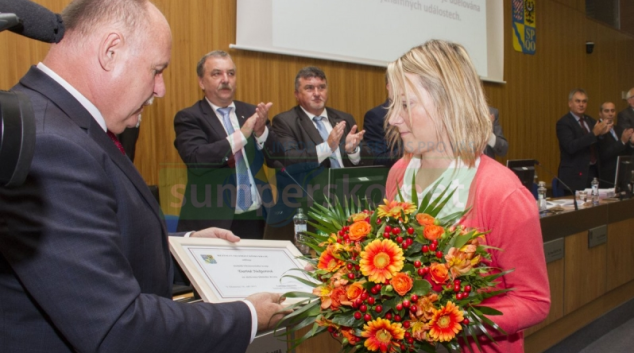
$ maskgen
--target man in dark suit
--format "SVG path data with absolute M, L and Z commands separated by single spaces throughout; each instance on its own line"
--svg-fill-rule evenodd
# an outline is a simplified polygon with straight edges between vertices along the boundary
M 327 79 L 324 72 L 316 67 L 305 67 L 298 72 L 295 81 L 295 96 L 299 104 L 288 111 L 279 114 L 273 118 L 273 130 L 277 136 L 279 144 L 276 148 L 277 153 L 283 152 L 284 157 L 284 165 L 291 165 L 301 163 L 316 163 L 327 168 L 336 168 L 369 165 L 374 164 L 370 149 L 362 142 L 364 131 L 357 132 L 357 126 L 354 119 L 350 114 L 327 107 L 328 93 Z
M 628 104 L 628 107 L 618 113 L 617 120 L 617 124 L 620 128 L 625 129 L 630 128 L 634 128 L 634 88 L 631 88 L 628 92 L 626 96 L 626 100 Z
M 624 129 L 619 125 L 614 126 L 613 122 L 615 118 L 616 111 L 615 106 L 612 102 L 605 102 L 601 105 L 599 114 L 600 120 L 607 121 L 612 127 L 605 135 L 599 136 L 598 143 L 600 154 L 600 183 L 601 187 L 608 188 L 614 187 L 616 169 L 617 161 L 617 157 L 621 155 L 631 155 L 634 150 L 632 143 L 634 128 L 628 128 Z
M 560 162 L 558 174 L 559 178 L 574 191 L 589 188 L 593 178 L 599 177 L 597 137 L 607 133 L 611 125 L 605 121 L 597 122 L 592 118 L 585 115 L 588 99 L 586 92 L 582 89 L 575 89 L 570 92 L 568 104 L 570 109 L 569 113 L 560 118 L 556 124 L 556 132 L 560 149 Z
M 374 164 L 390 167 L 402 156 L 399 146 L 389 147 L 386 138 L 386 133 L 384 128 L 386 116 L 387 115 L 390 103 L 389 94 L 390 88 L 386 78 L 386 88 L 388 92 L 388 97 L 384 103 L 367 111 L 363 121 L 365 133 L 363 139 L 366 144 L 374 156 Z
M 491 133 L 484 152 L 488 157 L 495 158 L 497 154 L 497 156 L 505 156 L 508 150 L 508 142 L 503 133 L 502 127 L 499 122 L 499 113 L 498 109 L 493 107 L 489 107 L 490 116 L 493 124 L 492 132 Z
M 31 68 L 14 89 L 30 97 L 35 116 L 36 144 L 30 172 L 23 186 L 0 189 L 0 309 L 1 316 L 0 345 L 2 352 L 243 352 L 254 335 L 254 327 L 263 328 L 280 318 L 273 313 L 281 308 L 279 295 L 262 293 L 249 296 L 245 301 L 220 304 L 184 304 L 173 301 L 170 294 L 174 267 L 170 256 L 166 227 L 157 203 L 134 166 L 123 153 L 114 135 L 135 124 L 145 105 L 166 93 L 162 72 L 170 61 L 171 33 L 167 21 L 156 7 L 146 0 L 75 0 L 61 14 L 67 29 L 60 44 L 53 44 L 43 63 Z M 213 228 L 196 232 L 190 236 L 219 236 L 232 241 L 238 240 L 230 232 Z
M 205 97 L 190 107 L 179 111 L 173 120 L 176 136 L 174 144 L 188 169 L 188 179 L 178 224 L 178 231 L 206 228 L 212 226 L 225 228 L 244 238 L 262 239 L 265 225 L 266 207 L 272 203 L 271 189 L 263 169 L 264 160 L 271 162 L 270 158 L 275 141 L 275 133 L 268 128 L 268 110 L 273 103 L 253 105 L 234 100 L 236 88 L 236 67 L 228 53 L 217 49 L 203 56 L 197 66 L 198 81 Z

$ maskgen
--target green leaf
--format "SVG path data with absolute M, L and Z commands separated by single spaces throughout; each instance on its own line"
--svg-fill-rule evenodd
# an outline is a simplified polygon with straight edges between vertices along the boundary
M 412 200 L 411 200 L 414 206 L 418 207 L 418 194 L 416 188 L 416 173 L 413 173 L 411 187 L 411 194 Z
M 417 212 L 418 213 L 426 213 L 425 211 L 428 207 L 431 199 L 436 189 L 440 183 L 442 179 L 439 179 L 430 189 L 424 196 L 422 201 Z
M 355 321 L 355 319 L 353 315 L 353 311 L 348 314 L 335 316 L 332 320 L 333 323 L 343 326 L 349 327 L 353 325 Z
M 478 313 L 486 315 L 502 315 L 502 312 L 492 308 L 484 306 L 476 306 L 478 307 L 473 307 Z
M 415 294 L 420 296 L 425 295 L 430 292 L 431 288 L 431 284 L 426 280 L 414 280 L 413 286 L 411 292 Z

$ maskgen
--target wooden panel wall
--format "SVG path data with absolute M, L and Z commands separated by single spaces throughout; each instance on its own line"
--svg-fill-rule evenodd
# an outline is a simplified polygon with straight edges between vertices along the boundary
M 559 151 L 555 134 L 555 121 L 567 112 L 567 94 L 574 87 L 584 87 L 589 93 L 589 114 L 596 117 L 600 102 L 613 100 L 620 110 L 626 106 L 620 94 L 634 85 L 634 71 L 629 69 L 634 52 L 634 38 L 586 18 L 584 0 L 545 0 L 537 2 L 537 51 L 535 55 L 525 55 L 514 51 L 511 42 L 511 20 L 509 15 L 504 19 L 505 51 L 505 84 L 484 83 L 490 104 L 499 108 L 501 124 L 510 143 L 509 155 L 502 159 L 536 158 L 556 174 L 559 158 Z M 202 97 L 196 81 L 195 64 L 204 53 L 216 49 L 230 50 L 238 69 L 238 88 L 237 99 L 249 102 L 270 101 L 274 103 L 270 117 L 295 105 L 292 82 L 298 69 L 309 64 L 320 66 L 327 74 L 330 84 L 330 99 L 328 105 L 352 113 L 361 125 L 364 112 L 380 103 L 385 99 L 383 68 L 288 56 L 233 50 L 228 45 L 235 42 L 236 0 L 155 0 L 156 4 L 166 15 L 172 27 L 174 41 L 171 64 L 165 75 L 167 90 L 166 98 L 157 100 L 144 115 L 135 163 L 148 184 L 158 184 L 160 171 L 173 168 L 178 176 L 183 165 L 173 145 L 174 135 L 172 120 L 177 111 L 192 104 Z M 8 89 L 24 74 L 30 65 L 42 59 L 48 46 L 6 32 L 0 33 L 0 89 Z M 36 0 L 53 11 L 60 11 L 69 0 Z M 595 52 L 590 55 L 585 53 L 585 41 L 595 41 Z M 297 29 L 305 31 L 307 39 L 316 33 L 314 28 Z M 541 180 L 553 179 L 548 173 L 538 170 Z M 510 14 L 510 1 L 505 1 L 505 14 Z

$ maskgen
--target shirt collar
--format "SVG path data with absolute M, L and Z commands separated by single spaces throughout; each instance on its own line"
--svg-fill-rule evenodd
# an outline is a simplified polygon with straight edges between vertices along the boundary
M 316 115 L 313 114 L 309 112 L 300 105 L 300 107 L 306 114 L 309 118 L 310 120 L 314 120 L 313 119 Z M 324 108 L 323 112 L 318 116 L 325 117 L 327 120 L 328 118 L 327 109 Z
M 41 62 L 37 66 L 38 69 L 50 77 L 59 84 L 66 90 L 90 113 L 93 118 L 106 133 L 107 129 L 105 120 L 100 112 L 95 105 L 91 102 L 83 95 L 77 90 L 69 83 L 51 69 Z
M 223 107 L 217 106 L 210 101 L 206 96 L 205 99 L 207 102 L 211 107 L 214 112 L 218 112 L 216 111 L 221 108 L 227 108 L 225 107 Z M 233 101 L 227 107 L 232 108 L 231 109 L 231 111 L 235 112 L 235 104 Z

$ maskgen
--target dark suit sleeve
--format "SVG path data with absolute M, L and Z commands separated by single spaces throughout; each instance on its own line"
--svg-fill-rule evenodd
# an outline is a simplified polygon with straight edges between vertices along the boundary
M 226 163 L 229 158 L 233 155 L 230 144 L 226 137 L 213 140 L 205 132 L 202 126 L 202 116 L 194 115 L 191 108 L 185 110 L 179 111 L 174 118 L 174 126 L 176 137 L 174 144 L 185 164 L 207 164 L 215 166 L 220 166 Z
M 250 312 L 246 304 L 239 302 L 223 304 L 181 304 L 159 295 L 142 292 L 138 277 L 150 277 L 152 283 L 163 283 L 165 289 L 170 278 L 155 275 L 168 273 L 169 261 L 157 261 L 155 249 L 165 242 L 165 235 L 153 214 L 144 209 L 142 200 L 133 206 L 138 209 L 137 222 L 145 222 L 146 234 L 131 234 L 140 242 L 130 249 L 131 239 L 122 239 L 123 221 L 120 209 L 134 200 L 122 198 L 136 189 L 128 188 L 129 182 L 112 177 L 122 175 L 117 166 L 105 158 L 98 158 L 76 143 L 53 135 L 38 135 L 32 168 L 25 186 L 12 190 L 0 189 L 0 217 L 6 221 L 6 230 L 0 230 L 0 251 L 29 297 L 23 304 L 32 303 L 75 352 L 243 352 L 248 344 L 251 330 Z M 17 295 L 3 287 L 8 276 L 4 276 L 0 281 L 5 306 L 9 300 L 22 301 L 27 295 Z M 44 338 L 54 334 L 51 328 L 40 327 Z M 132 265 L 131 259 L 151 262 Z M 145 268 L 144 273 L 134 273 L 133 268 Z M 159 252 L 159 259 L 164 259 L 167 251 Z
M 312 141 L 298 141 L 296 137 L 300 135 L 297 119 L 292 110 L 273 117 L 272 131 L 275 133 L 277 140 L 274 150 L 274 155 L 283 161 L 284 166 L 287 166 L 302 163 L 318 163 L 318 159 L 317 155 L 316 146 Z
M 384 104 L 380 106 L 370 110 L 364 115 L 364 127 L 365 133 L 363 139 L 366 144 L 375 157 L 374 164 L 390 166 L 397 160 L 400 154 L 399 151 L 390 149 L 387 145 L 385 137 L 384 124 L 385 115 L 388 112 Z
M 602 161 L 605 160 L 614 159 L 621 154 L 626 151 L 628 146 L 622 143 L 619 135 L 619 139 L 615 141 L 609 132 L 599 138 L 599 147 L 600 157 Z
M 634 126 L 634 111 L 629 107 L 624 110 L 618 113 L 617 118 L 617 126 L 624 130 L 628 128 L 633 128 Z
M 577 128 L 571 124 L 578 124 L 567 116 L 559 120 L 556 125 L 556 134 L 559 141 L 560 148 L 570 155 L 572 155 L 587 148 L 592 144 L 597 142 L 597 137 L 591 132 L 594 125 L 594 121 L 589 125 L 590 132 L 581 136 L 582 137 L 575 138 L 575 134 L 574 129 Z
M 505 156 L 507 153 L 509 147 L 508 142 L 503 133 L 503 130 L 499 122 L 499 112 L 495 108 L 494 113 L 493 132 L 496 137 L 496 141 L 493 149 L 496 155 L 501 156 Z

